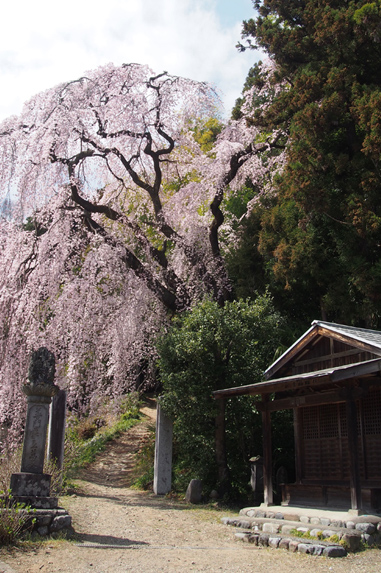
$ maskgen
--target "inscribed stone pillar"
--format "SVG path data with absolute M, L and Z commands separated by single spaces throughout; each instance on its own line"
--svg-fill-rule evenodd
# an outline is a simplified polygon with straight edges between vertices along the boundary
M 12 474 L 10 488 L 14 497 L 22 502 L 26 502 L 34 507 L 57 507 L 57 498 L 50 498 L 50 484 L 51 476 L 43 473 L 46 439 L 49 414 L 49 408 L 52 397 L 58 392 L 59 388 L 54 385 L 55 363 L 54 355 L 45 348 L 41 348 L 32 354 L 29 370 L 29 382 L 23 386 L 23 391 L 27 397 L 27 415 L 24 436 L 22 459 L 20 473 Z
M 54 385 L 55 363 L 54 355 L 45 348 L 41 348 L 32 354 L 29 370 L 29 383 L 23 386 L 23 392 L 26 394 L 28 407 L 24 437 L 21 472 L 42 474 L 43 472 L 47 429 L 49 417 L 49 409 L 52 397 L 58 392 L 59 388 Z
M 51 398 L 46 396 L 35 396 L 27 396 L 28 406 L 25 429 L 21 468 L 21 472 L 39 474 L 43 473 L 47 428 L 49 417 L 49 409 Z
M 155 447 L 154 476 L 154 483 L 153 487 L 155 495 L 163 495 L 169 492 L 171 488 L 172 460 L 172 446 L 173 424 L 172 420 L 165 415 L 158 403 L 157 410 L 156 432 Z

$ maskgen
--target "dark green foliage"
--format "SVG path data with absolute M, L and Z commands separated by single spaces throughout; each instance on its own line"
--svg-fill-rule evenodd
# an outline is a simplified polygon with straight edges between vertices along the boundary
M 217 401 L 211 396 L 214 390 L 253 383 L 263 380 L 263 371 L 270 363 L 283 341 L 284 332 L 281 318 L 274 310 L 270 298 L 265 295 L 254 301 L 237 301 L 225 304 L 223 308 L 213 301 L 206 300 L 199 304 L 191 311 L 174 320 L 171 329 L 158 344 L 160 373 L 164 391 L 161 404 L 166 413 L 174 419 L 175 457 L 175 468 L 174 485 L 183 490 L 191 478 L 202 478 L 207 491 L 218 486 L 218 474 L 216 460 L 215 426 L 218 409 Z M 231 494 L 236 495 L 246 490 L 249 479 L 249 458 L 261 452 L 261 418 L 256 410 L 253 397 L 230 398 L 226 410 L 226 443 L 227 461 L 232 485 Z
M 26 218 L 26 222 L 23 225 L 23 229 L 26 231 L 35 233 L 37 237 L 41 236 L 47 232 L 47 230 L 44 226 L 39 223 L 35 217 L 30 217 L 30 216 Z
M 381 264 L 380 251 L 381 237 L 380 168 L 381 146 L 381 41 L 381 2 L 352 1 L 325 1 L 265 0 L 254 2 L 259 14 L 257 18 L 244 23 L 243 34 L 251 43 L 265 50 L 277 65 L 274 81 L 282 81 L 285 88 L 265 107 L 257 106 L 248 121 L 266 132 L 280 128 L 289 135 L 286 168 L 276 183 L 276 201 L 270 209 L 262 210 L 255 250 L 263 257 L 262 275 L 284 289 L 296 308 L 306 292 L 310 293 L 313 311 L 320 307 L 323 318 L 375 327 L 380 326 L 381 308 Z M 259 70 L 252 70 L 247 81 L 250 86 Z

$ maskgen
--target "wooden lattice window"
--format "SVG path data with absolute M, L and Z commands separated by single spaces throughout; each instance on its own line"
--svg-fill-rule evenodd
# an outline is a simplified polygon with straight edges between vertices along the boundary
M 329 404 L 320 406 L 302 407 L 302 436 L 303 442 L 302 477 L 307 480 L 342 480 L 347 479 L 349 470 L 345 404 Z
M 381 435 L 381 390 L 377 388 L 364 398 L 362 403 L 365 434 L 368 435 Z

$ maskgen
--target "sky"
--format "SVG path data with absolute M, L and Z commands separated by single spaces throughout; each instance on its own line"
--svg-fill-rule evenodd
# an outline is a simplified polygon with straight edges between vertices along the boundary
M 149 65 L 155 73 L 166 71 L 172 74 L 212 83 L 221 92 L 226 118 L 240 95 L 248 70 L 259 57 L 253 50 L 239 53 L 235 46 L 240 39 L 242 21 L 255 16 L 251 0 L 103 0 L 66 0 L 60 3 L 49 0 L 12 0 L 5 3 L 1 11 L 3 25 L 0 37 L 0 121 L 11 115 L 20 113 L 24 102 L 37 93 L 62 82 L 73 80 L 89 70 L 110 62 L 118 65 L 131 62 Z

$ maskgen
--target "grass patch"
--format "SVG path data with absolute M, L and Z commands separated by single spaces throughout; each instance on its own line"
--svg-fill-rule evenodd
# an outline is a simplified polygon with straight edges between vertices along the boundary
M 306 539 L 316 539 L 316 537 L 312 536 L 309 530 L 305 532 L 299 531 L 299 530 L 295 528 L 290 531 L 290 534 L 295 537 Z
M 154 470 L 155 440 L 155 429 L 154 425 L 148 426 L 149 435 L 139 452 L 139 454 L 136 458 L 136 463 L 134 471 L 134 479 L 132 487 L 136 489 L 149 490 L 153 490 Z

